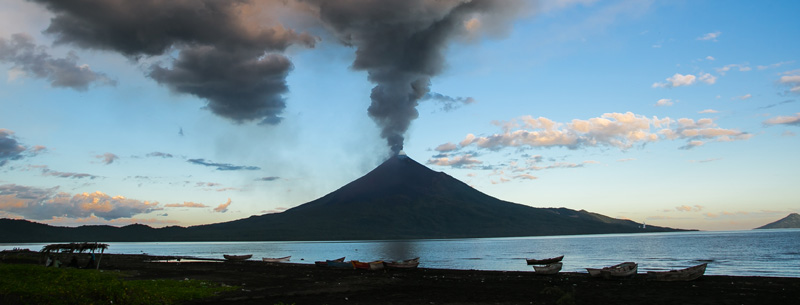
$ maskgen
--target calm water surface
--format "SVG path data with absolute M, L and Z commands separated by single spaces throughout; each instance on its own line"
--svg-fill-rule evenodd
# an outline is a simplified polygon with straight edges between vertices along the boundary
M 283 242 L 162 242 L 110 243 L 108 253 L 141 254 L 222 258 L 222 254 L 253 254 L 253 258 L 292 256 L 291 262 L 304 263 L 346 256 L 348 260 L 396 260 L 421 256 L 420 266 L 430 268 L 529 271 L 533 269 L 525 263 L 524 258 L 543 258 L 565 255 L 563 271 L 572 272 L 586 272 L 584 268 L 609 266 L 625 261 L 639 262 L 639 272 L 675 269 L 708 262 L 707 275 L 769 276 L 800 277 L 800 229 L 770 230 L 624 234 L 533 237 L 385 241 Z M 25 244 L 0 244 L 0 249 L 26 248 L 37 250 L 48 243 L 29 243 Z

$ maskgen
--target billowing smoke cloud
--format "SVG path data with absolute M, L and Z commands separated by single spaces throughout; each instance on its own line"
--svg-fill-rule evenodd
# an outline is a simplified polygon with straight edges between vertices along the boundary
M 62 192 L 57 192 L 57 187 L 45 189 L 11 184 L 0 185 L 0 210 L 23 216 L 28 219 L 42 220 L 51 219 L 55 217 L 84 218 L 93 215 L 107 220 L 127 217 L 160 209 L 157 202 L 140 201 L 119 196 L 110 196 L 100 192 L 76 194 L 72 195 Z
M 46 79 L 50 82 L 52 87 L 63 87 L 70 88 L 80 91 L 86 91 L 91 83 L 115 85 L 115 81 L 108 78 L 105 74 L 93 71 L 86 65 L 78 65 L 78 56 L 71 52 L 64 58 L 54 58 L 47 52 L 45 47 L 36 45 L 33 38 L 29 35 L 21 33 L 11 35 L 11 39 L 0 38 L 0 62 L 13 64 L 12 71 L 16 71 L 33 77 Z
M 31 0 L 43 4 L 56 15 L 45 32 L 56 36 L 56 43 L 70 43 L 84 48 L 115 51 L 134 59 L 144 56 L 163 55 L 179 49 L 178 57 L 168 67 L 158 63 L 150 67 L 150 77 L 176 92 L 191 94 L 207 100 L 209 109 L 216 114 L 237 122 L 258 121 L 263 124 L 277 124 L 285 107 L 284 93 L 288 91 L 285 79 L 293 65 L 281 52 L 291 45 L 297 44 L 313 47 L 317 38 L 287 29 L 279 25 L 263 26 L 251 21 L 248 15 L 252 8 L 249 0 L 218 1 L 212 0 L 158 0 L 136 1 L 100 0 Z
M 371 93 L 371 104 L 367 111 L 381 128 L 381 136 L 386 139 L 394 154 L 403 149 L 404 134 L 412 121 L 418 117 L 417 105 L 422 97 L 429 93 L 430 79 L 441 72 L 445 63 L 444 52 L 449 42 L 458 37 L 470 38 L 481 32 L 496 32 L 521 11 L 522 1 L 469 0 L 416 0 L 394 1 L 355 0 L 345 1 L 299 0 L 315 7 L 321 21 L 327 25 L 344 44 L 357 47 L 356 56 L 352 68 L 367 71 L 369 80 L 376 84 Z

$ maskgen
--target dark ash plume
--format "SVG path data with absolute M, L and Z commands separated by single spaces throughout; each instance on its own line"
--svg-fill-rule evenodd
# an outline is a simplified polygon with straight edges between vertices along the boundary
M 455 97 L 449 96 L 434 92 L 430 92 L 424 96 L 423 100 L 427 101 L 428 100 L 433 101 L 441 105 L 441 109 L 446 112 L 454 110 L 460 108 L 461 106 L 471 104 L 476 102 L 475 98 L 469 97 Z
M 151 65 L 150 77 L 176 92 L 192 94 L 208 101 L 208 109 L 218 115 L 237 122 L 258 121 L 263 124 L 277 124 L 285 107 L 284 95 L 288 90 L 285 79 L 292 67 L 289 59 L 280 53 L 293 44 L 298 44 L 313 47 L 317 39 L 305 33 L 298 33 L 278 25 L 266 27 L 256 23 L 246 14 L 255 9 L 249 0 L 157 0 L 135 1 L 103 0 L 30 0 L 43 4 L 56 15 L 45 32 L 56 36 L 56 43 L 68 43 L 91 49 L 115 51 L 134 59 L 144 56 L 164 55 L 179 49 L 178 58 L 169 66 Z
M 393 153 L 397 154 L 403 147 L 404 135 L 413 119 L 418 117 L 417 105 L 422 97 L 429 93 L 430 79 L 441 72 L 445 64 L 444 52 L 449 42 L 458 37 L 470 38 L 480 31 L 495 32 L 521 11 L 522 1 L 470 0 L 415 0 L 393 1 L 358 0 L 342 1 L 300 0 L 313 6 L 321 19 L 337 36 L 343 44 L 356 47 L 356 57 L 352 67 L 357 70 L 367 70 L 369 80 L 376 84 L 371 93 L 371 104 L 367 112 L 382 127 L 381 136 L 386 139 Z

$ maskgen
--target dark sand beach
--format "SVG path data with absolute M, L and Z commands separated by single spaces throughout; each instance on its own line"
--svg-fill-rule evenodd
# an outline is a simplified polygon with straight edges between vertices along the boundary
M 211 261 L 203 262 L 148 262 L 166 258 L 142 255 L 103 254 L 100 269 L 123 271 L 134 279 L 195 279 L 238 286 L 242 289 L 212 298 L 196 301 L 191 304 L 445 304 L 756 304 L 793 304 L 800 299 L 800 278 L 724 276 L 704 276 L 697 280 L 688 282 L 656 282 L 647 280 L 643 273 L 629 279 L 611 280 L 592 278 L 584 273 L 562 273 L 549 277 L 526 272 L 426 269 L 368 271 L 364 270 L 338 270 L 315 267 L 312 262 L 268 263 L 253 260 L 238 262 Z M 30 263 L 42 255 L 31 251 L 28 259 L 20 261 Z M 15 262 L 6 258 L 5 263 Z

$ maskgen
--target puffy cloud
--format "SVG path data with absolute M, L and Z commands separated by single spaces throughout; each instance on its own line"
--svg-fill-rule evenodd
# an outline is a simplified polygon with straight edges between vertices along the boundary
M 780 78 L 779 82 L 782 84 L 787 85 L 791 87 L 790 92 L 795 93 L 800 93 L 800 75 L 785 75 Z
M 100 159 L 102 163 L 108 165 L 113 163 L 114 161 L 119 159 L 120 158 L 116 155 L 112 153 L 105 153 L 101 155 L 96 155 L 95 158 Z
M 684 148 L 690 148 L 699 145 L 698 140 L 715 141 L 720 142 L 749 139 L 753 135 L 736 130 L 719 128 L 712 119 L 705 118 L 696 121 L 688 118 L 675 119 L 654 117 L 650 118 L 629 112 L 625 113 L 606 113 L 600 117 L 584 120 L 574 119 L 568 123 L 559 123 L 543 117 L 536 118 L 526 116 L 507 122 L 498 122 L 497 125 L 502 128 L 502 132 L 488 136 L 476 136 L 470 133 L 460 142 L 458 150 L 474 145 L 479 148 L 497 150 L 508 147 L 562 147 L 573 149 L 601 146 L 610 146 L 625 150 L 635 145 L 664 140 L 686 140 L 689 145 Z M 439 162 L 430 162 L 431 165 Z
M 441 152 L 447 152 L 452 151 L 457 149 L 458 147 L 456 144 L 448 142 L 449 143 L 442 144 L 436 147 L 434 150 Z
M 213 211 L 220 213 L 224 213 L 228 211 L 228 208 L 232 202 L 230 198 L 228 198 L 227 202 L 220 205 L 213 209 Z
M 655 106 L 671 106 L 674 104 L 671 99 L 660 99 L 656 102 Z
M 675 87 L 686 86 L 694 84 L 697 80 L 697 76 L 689 74 L 685 75 L 677 73 L 672 76 L 666 79 L 667 82 L 657 82 L 652 85 L 653 88 L 671 88 Z
M 714 76 L 708 73 L 701 73 L 699 76 L 699 80 L 707 84 L 712 85 L 716 83 L 717 77 Z
M 151 202 L 125 198 L 121 196 L 110 196 L 99 191 L 92 193 L 82 193 L 73 195 L 62 192 L 57 192 L 57 187 L 46 189 L 10 184 L 0 186 L 0 209 L 8 213 L 19 215 L 27 219 L 42 220 L 50 219 L 54 217 L 81 218 L 89 217 L 91 215 L 108 220 L 113 219 L 131 217 L 138 214 L 146 213 L 160 209 L 157 202 Z
M 697 38 L 697 40 L 710 41 L 708 40 L 716 42 L 718 37 L 722 34 L 721 33 L 720 31 L 718 31 L 714 32 L 708 33 L 702 36 Z
M 750 94 L 746 94 L 741 96 L 736 97 L 736 99 L 742 100 L 746 100 L 752 98 L 752 95 Z
M 0 167 L 6 164 L 10 161 L 19 160 L 25 157 L 34 156 L 46 150 L 45 146 L 34 146 L 33 148 L 29 148 L 21 144 L 14 135 L 14 132 L 10 130 L 0 128 Z
M 216 170 L 223 171 L 246 170 L 260 170 L 260 167 L 252 166 L 241 166 L 224 163 L 220 163 L 208 162 L 203 159 L 190 159 L 186 162 L 211 167 L 216 167 Z
M 767 119 L 767 120 L 763 122 L 763 124 L 768 125 L 783 125 L 800 126 L 800 113 L 797 113 L 793 116 L 778 116 L 773 118 Z
M 433 158 L 428 160 L 427 164 L 433 165 L 444 166 L 449 166 L 459 168 L 471 168 L 471 166 L 475 164 L 480 164 L 484 162 L 474 159 L 473 160 L 473 155 L 469 154 L 464 155 L 451 157 L 447 157 Z
M 20 73 L 34 77 L 49 80 L 52 87 L 63 87 L 85 92 L 91 84 L 116 85 L 116 81 L 109 78 L 105 74 L 93 71 L 88 65 L 78 65 L 79 58 L 75 53 L 69 52 L 65 58 L 53 58 L 47 51 L 46 47 L 36 45 L 33 38 L 29 34 L 19 33 L 12 35 L 10 39 L 0 38 L 0 62 L 9 63 L 13 65 L 11 69 L 16 73 Z
M 180 222 L 176 220 L 149 218 L 119 218 L 108 220 L 92 215 L 82 218 L 55 217 L 45 220 L 41 220 L 42 223 L 58 226 L 72 226 L 95 225 L 100 225 L 123 226 L 134 224 L 145 224 L 154 227 L 160 227 L 170 225 L 175 225 Z
M 202 208 L 209 207 L 206 205 L 201 203 L 189 202 L 182 202 L 184 203 L 179 203 L 165 204 L 164 207 L 178 207 L 197 208 Z

